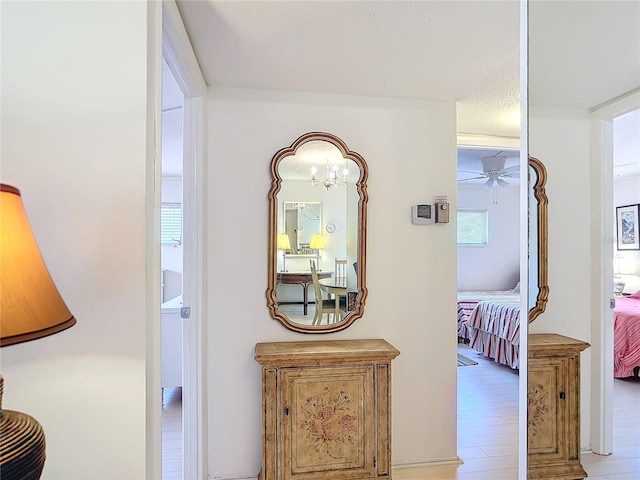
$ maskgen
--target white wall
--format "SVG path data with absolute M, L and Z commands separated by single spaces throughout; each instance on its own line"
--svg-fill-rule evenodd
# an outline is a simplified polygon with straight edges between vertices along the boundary
M 485 191 L 481 185 L 470 185 L 458 184 L 458 209 L 479 209 L 488 211 L 489 225 L 489 245 L 485 247 L 458 247 L 458 290 L 506 290 L 514 288 L 519 279 L 519 186 L 515 184 L 498 192 L 497 204 L 493 205 L 493 193 Z
M 43 479 L 140 479 L 145 477 L 145 198 L 147 59 L 147 5 L 143 2 L 1 2 L 2 58 L 2 114 L 1 181 L 19 187 L 36 238 L 51 274 L 78 324 L 64 332 L 32 342 L 2 348 L 2 373 L 5 378 L 4 407 L 29 413 L 40 421 L 46 433 L 47 453 Z
M 619 257 L 619 260 L 614 258 L 614 262 L 619 261 L 624 263 L 624 271 L 626 274 L 621 276 L 625 282 L 625 287 L 623 291 L 626 293 L 634 293 L 640 289 L 640 250 L 618 251 L 616 248 L 613 255 Z M 640 175 L 634 177 L 614 178 L 613 201 L 614 207 L 635 204 L 640 204 Z M 616 238 L 615 225 L 614 227 L 614 238 Z
M 209 92 L 208 251 L 212 252 L 207 262 L 209 318 L 208 359 L 209 473 L 227 478 L 256 475 L 260 467 L 260 368 L 253 358 L 255 343 L 271 341 L 384 338 L 400 350 L 401 354 L 393 363 L 393 463 L 397 465 L 456 458 L 456 339 L 455 310 L 456 264 L 455 221 L 445 225 L 412 226 L 409 207 L 437 195 L 448 194 L 453 210 L 456 206 L 456 128 L 454 103 L 407 101 L 331 95 L 262 92 L 211 88 Z M 367 250 L 367 284 L 369 292 L 363 317 L 344 332 L 313 337 L 289 331 L 270 318 L 266 305 L 268 216 L 269 164 L 274 153 L 308 131 L 326 131 L 337 135 L 365 158 L 370 169 Z M 243 235 L 235 235 L 228 227 L 236 224 L 237 211 L 254 211 L 251 222 L 243 222 Z M 434 169 L 430 160 L 437 158 L 439 167 Z
M 591 291 L 591 257 L 597 255 L 599 246 L 591 244 L 591 227 L 590 123 L 588 111 L 529 108 L 529 154 L 544 162 L 548 175 L 546 192 L 549 199 L 548 212 L 548 280 L 550 291 L 546 311 L 528 326 L 530 333 L 557 333 L 591 343 L 591 313 L 590 297 L 601 293 Z M 583 448 L 590 448 L 590 425 L 591 353 L 589 348 L 581 354 L 581 443 Z

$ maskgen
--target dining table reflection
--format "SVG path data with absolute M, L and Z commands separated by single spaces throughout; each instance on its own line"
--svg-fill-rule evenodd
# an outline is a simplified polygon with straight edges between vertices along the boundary
M 303 292 L 303 314 L 307 316 L 308 308 L 308 286 L 313 284 L 312 275 L 310 271 L 294 271 L 290 272 L 279 272 L 277 275 L 277 284 L 298 284 L 302 286 Z M 322 280 L 331 276 L 333 272 L 317 272 L 318 277 Z M 286 303 L 285 301 L 280 303 Z
M 347 284 L 347 279 L 343 277 L 320 278 L 318 282 L 322 291 L 334 296 L 335 302 L 335 312 L 336 316 L 340 314 L 341 310 L 341 303 L 345 306 L 347 311 L 350 311 L 349 304 L 350 306 L 349 297 L 352 296 L 355 298 L 355 291 L 349 291 Z

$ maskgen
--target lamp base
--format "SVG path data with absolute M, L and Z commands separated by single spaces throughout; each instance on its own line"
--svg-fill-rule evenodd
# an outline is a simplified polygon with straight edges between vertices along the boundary
M 32 417 L 20 412 L 2 409 L 3 378 L 0 374 L 0 479 L 5 480 L 36 480 L 40 478 L 45 460 L 45 439 L 44 432 L 40 424 Z
M 614 294 L 617 296 L 621 296 L 623 291 L 624 291 L 625 286 L 625 282 L 623 281 L 621 277 L 615 276 L 614 277 Z

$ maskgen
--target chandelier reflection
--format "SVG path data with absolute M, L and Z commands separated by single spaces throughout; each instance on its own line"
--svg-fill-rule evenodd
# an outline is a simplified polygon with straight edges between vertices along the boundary
M 339 167 L 335 163 L 332 167 L 327 160 L 325 168 L 325 174 L 324 179 L 319 179 L 317 175 L 317 168 L 314 166 L 311 167 L 311 184 L 315 187 L 320 186 L 324 186 L 327 191 L 336 186 L 345 186 L 348 180 L 348 169 L 344 168 L 342 172 L 342 176 L 338 173 Z

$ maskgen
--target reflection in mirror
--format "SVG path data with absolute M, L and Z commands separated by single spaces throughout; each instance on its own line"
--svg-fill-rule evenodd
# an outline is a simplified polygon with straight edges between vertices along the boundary
M 283 215 L 284 221 L 283 231 L 288 237 L 290 247 L 285 253 L 289 255 L 299 255 L 312 254 L 311 245 L 314 238 L 318 241 L 321 225 L 321 206 L 320 202 L 285 202 Z
M 269 268 L 267 300 L 271 316 L 290 329 L 302 332 L 324 333 L 344 329 L 362 315 L 367 292 L 365 284 L 366 194 L 367 167 L 363 157 L 350 150 L 339 138 L 327 133 L 309 133 L 300 137 L 289 147 L 282 149 L 274 155 L 271 166 L 272 184 L 269 194 L 270 204 Z
M 529 291 L 528 297 L 529 313 L 529 323 L 538 317 L 545 309 L 549 293 L 549 287 L 547 281 L 548 256 L 547 252 L 548 248 L 547 231 L 548 224 L 547 217 L 548 200 L 545 189 L 547 175 L 546 170 L 542 162 L 536 158 L 529 156 L 528 204 L 529 208 Z

